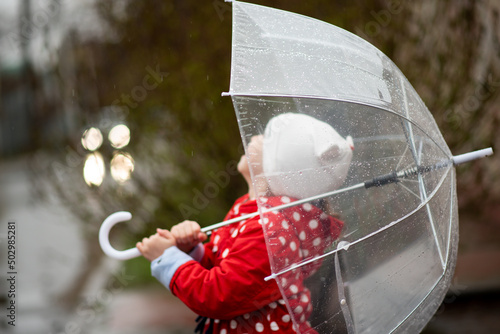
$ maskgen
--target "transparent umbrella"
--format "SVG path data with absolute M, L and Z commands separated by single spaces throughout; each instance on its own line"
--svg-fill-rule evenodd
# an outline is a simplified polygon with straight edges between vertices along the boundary
M 254 183 L 267 182 L 272 195 L 294 195 L 291 201 L 304 211 L 307 205 L 326 206 L 344 222 L 340 235 L 327 245 L 327 238 L 317 242 L 316 252 L 306 251 L 309 236 L 300 235 L 301 226 L 294 226 L 297 253 L 285 260 L 280 252 L 274 254 L 280 231 L 263 223 L 273 275 L 285 298 L 291 315 L 299 328 L 304 312 L 298 312 L 293 301 L 297 296 L 296 285 L 291 285 L 290 278 L 302 278 L 311 295 L 312 312 L 307 320 L 318 333 L 345 331 L 352 333 L 403 333 L 420 331 L 438 308 L 450 284 L 456 260 L 458 237 L 458 223 L 454 165 L 470 158 L 491 154 L 491 150 L 453 158 L 431 114 L 408 81 L 392 61 L 368 42 L 342 29 L 317 20 L 281 10 L 235 1 L 233 5 L 233 28 L 231 82 L 229 93 L 234 104 L 243 141 L 246 146 L 253 136 L 269 131 L 268 121 L 287 113 L 308 115 L 331 126 L 343 137 L 352 136 L 354 147 L 351 162 L 342 186 L 329 184 L 328 178 L 333 177 L 328 164 L 294 167 L 278 175 L 261 167 L 260 161 L 250 161 Z M 277 210 L 287 210 L 269 204 L 268 194 L 262 193 L 258 200 L 263 220 Z M 275 128 L 274 132 L 290 130 L 286 123 Z M 317 184 L 325 183 L 333 189 L 328 192 Z M 309 200 L 317 194 L 322 202 Z M 272 187 L 279 182 L 278 193 Z
M 452 155 L 431 114 L 410 84 L 393 62 L 371 44 L 342 29 L 314 19 L 271 8 L 235 1 L 233 5 L 233 28 L 231 82 L 228 94 L 233 101 L 254 184 L 266 186 L 258 194 L 259 212 L 238 219 L 245 219 L 260 214 L 273 274 L 267 278 L 276 280 L 298 332 L 341 333 L 414 333 L 422 329 L 437 309 L 449 287 L 456 261 L 458 238 L 458 220 L 454 165 L 491 154 L 492 150 L 488 149 L 457 156 Z M 109 217 L 100 229 L 100 242 L 106 254 L 121 260 L 139 256 L 137 249 L 118 251 L 109 246 L 108 233 L 112 226 L 131 217 L 128 212 L 118 212 Z M 264 137 L 263 159 L 252 158 L 248 148 L 251 138 L 262 133 Z M 294 158 L 294 163 L 268 164 L 285 151 Z M 279 226 L 268 224 L 278 212 L 287 218 Z M 218 223 L 202 230 L 208 231 L 236 221 Z M 273 145 L 273 138 L 284 138 L 285 146 Z M 314 152 L 299 149 L 311 141 Z M 333 224 L 325 227 L 325 221 Z

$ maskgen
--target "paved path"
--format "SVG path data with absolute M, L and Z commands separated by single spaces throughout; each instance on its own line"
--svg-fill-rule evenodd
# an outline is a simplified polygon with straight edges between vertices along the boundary
M 86 289 L 83 301 L 77 305 L 76 311 L 67 313 L 59 308 L 53 299 L 67 288 L 76 277 L 85 260 L 84 250 L 79 227 L 71 213 L 56 202 L 40 204 L 33 195 L 30 188 L 28 169 L 23 159 L 0 163 L 0 317 L 0 332 L 31 334 L 87 333 L 91 334 L 132 333 L 150 334 L 157 333 L 192 333 L 196 316 L 166 290 L 137 292 L 124 290 L 110 291 L 104 287 L 110 273 L 119 272 L 120 262 L 106 259 L 94 276 Z M 16 222 L 16 307 L 16 326 L 12 327 L 5 324 L 6 281 L 7 265 L 5 254 L 7 224 L 10 220 Z
M 192 334 L 195 326 L 196 315 L 191 311 L 179 300 L 164 289 L 154 290 L 128 291 L 117 296 L 108 306 L 101 324 L 94 324 L 92 334 L 152 334 L 161 333 Z

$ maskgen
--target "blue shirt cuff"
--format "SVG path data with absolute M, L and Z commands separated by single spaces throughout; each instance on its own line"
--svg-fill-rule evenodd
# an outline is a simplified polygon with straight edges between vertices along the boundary
M 152 277 L 153 276 L 168 289 L 170 290 L 170 284 L 173 277 L 178 268 L 187 262 L 194 260 L 192 257 L 180 250 L 175 246 L 173 246 L 165 250 L 163 254 L 159 257 L 152 261 L 151 266 Z M 195 250 L 191 251 L 194 252 Z

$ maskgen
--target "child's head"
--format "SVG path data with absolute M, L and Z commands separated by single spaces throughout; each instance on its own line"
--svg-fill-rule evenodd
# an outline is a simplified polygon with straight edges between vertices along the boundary
M 263 140 L 262 159 L 262 168 L 270 190 L 273 195 L 284 195 L 296 198 L 305 198 L 335 190 L 341 186 L 346 177 L 352 157 L 353 144 L 351 138 L 344 139 L 328 124 L 308 115 L 292 113 L 285 113 L 271 119 L 266 126 Z
M 255 175 L 262 174 L 262 161 L 263 139 L 263 135 L 257 135 L 253 136 L 247 146 L 247 155 L 242 155 L 240 160 L 238 163 L 237 168 L 240 173 L 245 179 L 249 185 L 252 181 L 250 175 L 249 163 L 251 164 Z

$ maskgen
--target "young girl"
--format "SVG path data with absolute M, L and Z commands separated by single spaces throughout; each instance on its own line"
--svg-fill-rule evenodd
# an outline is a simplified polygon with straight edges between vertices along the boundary
M 281 275 L 276 280 L 264 281 L 272 273 L 268 250 L 274 255 L 273 269 L 285 268 L 320 254 L 339 236 L 343 223 L 325 213 L 314 205 L 307 203 L 276 211 L 269 211 L 262 217 L 258 216 L 218 229 L 212 233 L 209 243 L 202 244 L 207 238 L 195 221 L 185 221 L 173 227 L 170 231 L 158 229 L 158 233 L 136 244 L 144 257 L 151 261 L 152 274 L 175 295 L 200 316 L 197 331 L 211 333 L 315 333 L 308 321 L 312 311 L 311 294 L 302 282 L 316 270 L 320 262 L 293 270 Z M 284 114 L 271 120 L 266 128 L 265 136 L 253 136 L 247 150 L 248 156 L 242 156 L 238 165 L 238 170 L 248 183 L 249 192 L 236 201 L 224 219 L 230 219 L 257 211 L 257 197 L 263 208 L 270 208 L 296 200 L 300 195 L 296 193 L 287 194 L 287 189 L 292 189 L 297 182 L 292 176 L 287 178 L 288 185 L 281 180 L 264 177 L 252 182 L 248 165 L 252 164 L 254 175 L 275 175 L 280 172 L 293 173 L 293 169 L 308 159 L 313 159 L 323 169 L 333 167 L 336 177 L 328 178 L 315 187 L 317 191 L 331 190 L 339 185 L 339 176 L 343 180 L 352 155 L 350 145 L 328 125 L 309 116 L 296 114 Z M 297 156 L 296 151 L 312 152 Z M 269 243 L 266 247 L 264 232 Z M 318 138 L 322 142 L 318 151 Z

